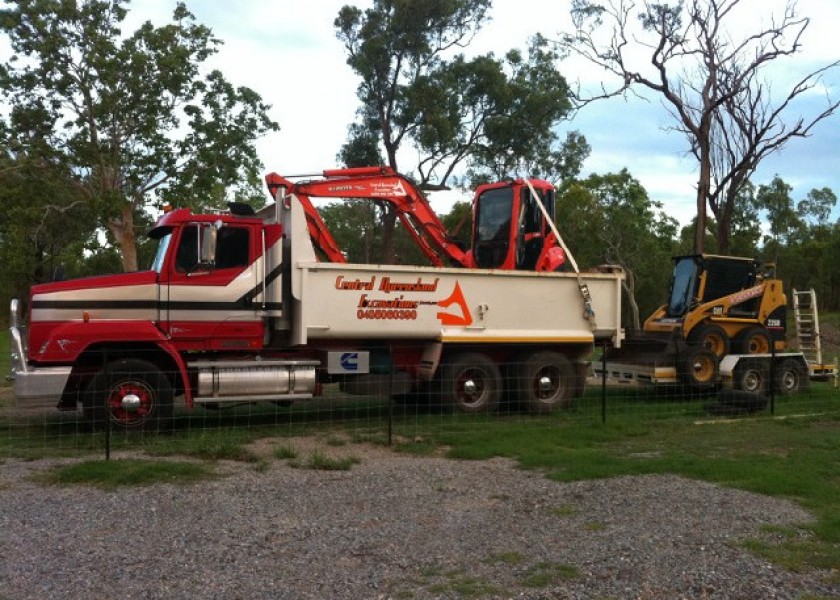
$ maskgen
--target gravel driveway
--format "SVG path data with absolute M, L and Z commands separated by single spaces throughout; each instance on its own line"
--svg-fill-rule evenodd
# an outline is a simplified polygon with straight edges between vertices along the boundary
M 747 553 L 739 543 L 747 538 L 771 535 L 762 525 L 798 525 L 812 520 L 809 514 L 792 503 L 673 476 L 649 476 L 560 484 L 501 459 L 473 462 L 403 456 L 381 448 L 347 445 L 339 450 L 362 459 L 350 472 L 329 472 L 294 468 L 274 458 L 264 470 L 246 464 L 218 463 L 220 478 L 191 485 L 164 484 L 107 491 L 86 487 L 43 487 L 27 477 L 58 461 L 7 461 L 0 466 L 0 599 L 80 598 L 231 599 L 589 598 L 593 599 L 798 598 L 808 594 L 840 598 L 840 585 L 828 583 L 827 572 L 792 573 Z

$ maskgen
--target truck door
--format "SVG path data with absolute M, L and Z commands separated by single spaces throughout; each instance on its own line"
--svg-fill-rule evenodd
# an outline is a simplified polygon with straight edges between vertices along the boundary
M 263 327 L 258 304 L 253 301 L 259 290 L 255 261 L 258 253 L 256 239 L 259 233 L 253 225 L 218 222 L 214 223 L 203 222 L 189 223 L 174 231 L 173 246 L 161 283 L 161 326 L 175 342 L 186 342 L 189 349 L 241 349 L 259 347 L 263 336 Z

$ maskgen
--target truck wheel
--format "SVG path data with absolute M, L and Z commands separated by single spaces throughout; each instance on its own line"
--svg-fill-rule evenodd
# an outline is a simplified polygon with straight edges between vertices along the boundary
M 502 379 L 499 367 L 488 357 L 479 353 L 466 353 L 453 356 L 451 361 L 443 365 L 441 372 L 441 398 L 443 403 L 451 405 L 465 413 L 480 413 L 492 411 L 497 405 L 502 393 Z
M 719 360 L 730 352 L 730 339 L 724 330 L 720 326 L 709 323 L 699 325 L 691 331 L 688 337 L 689 343 L 705 348 L 714 353 Z
M 766 354 L 770 352 L 771 346 L 770 336 L 766 329 L 760 326 L 751 326 L 741 332 L 736 339 L 737 352 L 744 354 Z
M 564 355 L 551 351 L 540 351 L 525 357 L 514 365 L 514 381 L 512 382 L 518 402 L 534 413 L 547 413 L 559 408 L 568 408 L 575 393 L 578 383 L 574 367 Z
M 809 381 L 804 367 L 799 361 L 792 359 L 784 359 L 777 366 L 774 374 L 776 391 L 782 395 L 790 395 L 795 394 L 807 388 Z
M 133 359 L 121 359 L 112 362 L 94 376 L 86 389 L 84 401 L 84 416 L 96 428 L 104 428 L 109 420 L 112 427 L 122 430 L 156 430 L 172 416 L 173 404 L 173 391 L 169 379 L 153 364 L 146 361 Z
M 765 393 L 768 389 L 769 377 L 767 366 L 762 362 L 756 359 L 742 359 L 736 366 L 733 371 L 733 387 L 737 390 L 759 394 Z
M 681 381 L 686 384 L 694 387 L 705 388 L 711 387 L 717 380 L 719 369 L 719 363 L 717 355 L 712 351 L 704 347 L 695 346 L 689 348 L 688 352 L 684 355 L 679 366 L 679 376 Z

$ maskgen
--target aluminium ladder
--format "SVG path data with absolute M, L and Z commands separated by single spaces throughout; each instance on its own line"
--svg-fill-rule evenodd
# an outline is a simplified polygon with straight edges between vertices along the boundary
M 806 291 L 799 291 L 793 288 L 793 305 L 797 339 L 799 350 L 804 356 L 812 378 L 825 378 L 836 377 L 837 370 L 835 365 L 824 365 L 820 340 L 819 317 L 815 292 L 813 288 Z

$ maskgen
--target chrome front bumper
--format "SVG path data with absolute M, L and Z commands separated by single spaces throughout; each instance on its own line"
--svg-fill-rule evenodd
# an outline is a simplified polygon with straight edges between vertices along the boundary
M 63 393 L 72 370 L 71 366 L 32 368 L 27 362 L 27 352 L 26 337 L 21 328 L 20 306 L 18 300 L 11 300 L 9 325 L 10 336 L 11 372 L 8 379 L 14 382 L 14 391 L 17 408 L 55 408 Z

